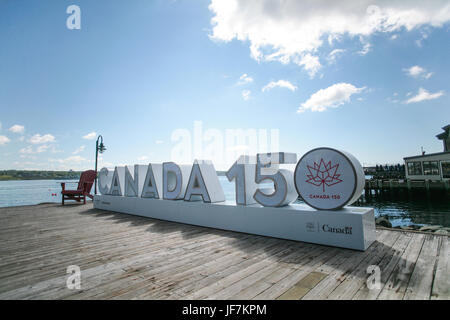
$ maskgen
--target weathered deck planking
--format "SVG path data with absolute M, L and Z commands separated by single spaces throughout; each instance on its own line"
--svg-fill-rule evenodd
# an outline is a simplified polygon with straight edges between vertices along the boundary
M 369 249 L 363 252 L 181 224 L 93 209 L 92 204 L 76 205 L 43 204 L 35 206 L 0 208 L 0 299 L 450 299 L 449 247 L 447 236 L 377 230 L 377 240 Z M 68 276 L 66 270 L 72 264 L 81 268 L 81 290 L 68 289 L 66 283 Z M 376 264 L 381 270 L 379 288 L 368 289 L 366 282 L 369 275 L 366 268 Z

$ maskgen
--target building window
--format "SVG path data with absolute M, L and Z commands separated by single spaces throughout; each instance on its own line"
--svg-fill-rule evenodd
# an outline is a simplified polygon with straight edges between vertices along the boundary
M 439 175 L 439 168 L 438 161 L 424 161 L 423 164 L 423 169 L 424 175 Z
M 414 162 L 407 162 L 408 175 L 422 175 L 422 167 L 421 162 L 417 161 L 412 161 Z
M 442 174 L 443 178 L 450 178 L 450 162 L 442 162 L 441 164 L 442 170 Z

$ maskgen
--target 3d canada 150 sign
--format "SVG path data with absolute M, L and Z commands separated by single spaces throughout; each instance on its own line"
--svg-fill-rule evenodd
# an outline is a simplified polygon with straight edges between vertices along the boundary
M 365 181 L 363 169 L 358 160 L 349 153 L 329 148 L 316 148 L 303 155 L 297 163 L 297 154 L 283 152 L 259 154 L 254 157 L 248 156 L 241 156 L 226 173 L 227 179 L 235 184 L 236 203 L 225 202 L 225 196 L 213 164 L 207 161 L 196 161 L 191 165 L 179 165 L 173 162 L 156 164 L 116 167 L 113 172 L 104 167 L 99 173 L 98 178 L 100 195 L 95 195 L 94 206 L 97 208 L 179 222 L 290 239 L 365 250 L 374 239 L 373 208 L 342 208 L 358 200 L 363 190 Z M 293 204 L 299 194 L 311 208 L 308 209 L 305 205 Z M 297 164 L 294 171 L 279 167 L 286 164 Z

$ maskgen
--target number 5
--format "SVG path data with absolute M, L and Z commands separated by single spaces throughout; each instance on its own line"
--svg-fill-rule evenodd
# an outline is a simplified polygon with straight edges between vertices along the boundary
M 257 154 L 257 162 L 255 170 L 255 182 L 258 184 L 266 180 L 272 181 L 274 185 L 274 191 L 270 194 L 260 191 L 265 189 L 258 188 L 253 196 L 254 200 L 263 206 L 268 207 L 276 207 L 288 205 L 298 197 L 294 183 L 294 174 L 292 171 L 285 169 L 278 169 L 279 164 L 295 164 L 297 161 L 297 155 L 294 153 L 287 153 L 281 152 L 279 153 L 275 153 Z

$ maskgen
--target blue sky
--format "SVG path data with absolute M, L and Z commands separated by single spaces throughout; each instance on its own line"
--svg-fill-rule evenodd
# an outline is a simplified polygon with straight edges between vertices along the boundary
M 363 164 L 400 163 L 404 157 L 419 154 L 422 146 L 429 153 L 442 151 L 442 143 L 435 137 L 450 120 L 449 92 L 450 12 L 448 1 L 402 3 L 381 1 L 377 6 L 367 10 L 369 2 L 362 1 L 331 11 L 331 2 L 323 1 L 312 2 L 315 10 L 305 10 L 299 0 L 286 9 L 276 1 L 170 1 L 79 1 L 24 1 L 0 0 L 0 169 L 84 169 L 93 167 L 95 135 L 102 134 L 108 150 L 103 154 L 100 165 L 112 165 L 170 161 L 175 142 L 170 139 L 174 131 L 181 128 L 193 130 L 195 121 L 201 121 L 204 129 L 216 129 L 225 133 L 226 129 L 279 129 L 279 150 L 303 154 L 314 147 L 327 146 L 345 150 L 355 155 Z M 68 30 L 66 8 L 74 3 L 81 9 L 81 29 Z M 225 169 L 228 164 L 224 163 L 217 168 Z

